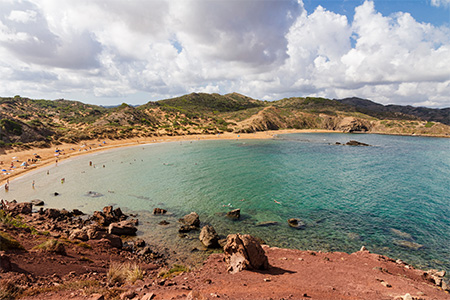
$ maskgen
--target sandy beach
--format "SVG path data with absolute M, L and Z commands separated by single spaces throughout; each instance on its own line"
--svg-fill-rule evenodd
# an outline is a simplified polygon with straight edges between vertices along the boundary
M 89 154 L 100 151 L 106 151 L 112 149 L 140 145 L 156 143 L 201 140 L 221 140 L 244 139 L 270 139 L 277 135 L 292 133 L 305 133 L 309 132 L 322 133 L 338 132 L 339 131 L 321 130 L 299 130 L 291 129 L 289 130 L 284 130 L 268 131 L 252 133 L 234 133 L 191 135 L 150 137 L 146 138 L 139 138 L 115 140 L 93 140 L 85 141 L 75 144 L 65 144 L 55 145 L 49 148 L 33 148 L 25 150 L 8 149 L 10 150 L 0 149 L 0 165 L 1 171 L 0 185 L 4 185 L 8 181 L 25 174 L 27 172 L 52 164 L 56 164 L 59 162 L 76 156 Z

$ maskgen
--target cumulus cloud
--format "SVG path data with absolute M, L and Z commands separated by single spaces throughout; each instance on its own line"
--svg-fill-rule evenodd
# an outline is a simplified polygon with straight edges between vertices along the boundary
M 438 7 L 442 6 L 445 7 L 450 7 L 450 0 L 431 0 L 431 5 Z
M 225 93 L 237 91 L 259 99 L 278 99 L 282 97 L 311 95 L 338 98 L 352 96 L 367 97 L 379 102 L 439 106 L 450 106 L 450 28 L 417 22 L 409 13 L 400 12 L 387 16 L 380 14 L 372 1 L 366 1 L 355 9 L 353 20 L 319 6 L 314 11 L 306 12 L 300 0 L 235 0 L 231 1 L 215 0 L 138 0 L 132 1 L 110 0 L 32 0 L 14 1 L 2 0 L 0 5 L 0 71 L 4 75 L 0 79 L 0 94 L 6 96 L 21 94 L 36 98 L 86 97 L 77 100 L 102 104 L 118 104 L 133 95 L 143 95 L 137 104 L 191 92 L 212 92 Z M 449 1 L 435 0 L 430 3 L 436 6 L 448 6 Z

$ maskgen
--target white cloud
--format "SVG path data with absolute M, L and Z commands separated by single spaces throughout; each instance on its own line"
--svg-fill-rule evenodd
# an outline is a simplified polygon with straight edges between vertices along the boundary
M 236 91 L 260 99 L 277 99 L 288 96 L 316 95 L 333 98 L 352 96 L 366 97 L 385 103 L 419 104 L 424 103 L 435 106 L 450 106 L 450 29 L 417 22 L 410 14 L 399 12 L 386 17 L 378 13 L 372 1 L 366 1 L 355 10 L 354 20 L 350 23 L 347 17 L 319 7 L 312 12 L 306 12 L 301 1 L 291 0 L 235 0 L 231 1 L 213 0 L 138 0 L 132 1 L 110 0 L 36 0 L 10 1 L 2 0 L 0 6 L 0 70 L 5 75 L 0 78 L 0 95 L 7 96 L 21 94 L 36 98 L 70 98 L 81 95 L 89 102 L 104 104 L 120 103 L 134 95 L 148 95 L 135 104 L 143 103 L 151 99 L 161 99 L 195 91 L 226 93 Z M 432 5 L 445 6 L 450 1 L 433 1 Z
M 431 5 L 434 6 L 439 7 L 441 6 L 446 7 L 450 7 L 450 0 L 431 0 Z

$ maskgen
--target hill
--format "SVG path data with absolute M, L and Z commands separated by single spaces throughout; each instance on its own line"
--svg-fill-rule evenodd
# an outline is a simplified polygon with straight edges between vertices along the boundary
M 385 106 L 371 101 L 358 98 L 349 98 L 338 100 L 309 97 L 293 97 L 271 102 L 258 100 L 236 93 L 223 95 L 200 93 L 193 93 L 179 97 L 152 102 L 139 106 L 131 106 L 125 103 L 115 107 L 105 107 L 67 100 L 34 100 L 17 96 L 10 98 L 0 98 L 0 146 L 31 146 L 46 147 L 64 142 L 76 143 L 83 140 L 98 139 L 115 139 L 170 135 L 213 134 L 224 132 L 250 132 L 283 129 L 325 129 L 349 132 L 366 132 L 396 134 L 414 134 L 440 136 L 450 136 L 450 108 L 440 109 L 392 105 Z

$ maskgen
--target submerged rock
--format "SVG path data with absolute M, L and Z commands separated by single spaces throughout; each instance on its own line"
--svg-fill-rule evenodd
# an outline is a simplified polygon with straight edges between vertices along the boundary
M 255 226 L 260 227 L 266 227 L 271 226 L 278 225 L 278 222 L 274 221 L 266 221 L 264 222 L 260 222 L 256 224 L 255 225 Z
M 394 240 L 394 244 L 398 245 L 399 246 L 415 250 L 418 250 L 424 247 L 423 245 L 411 241 L 403 240 Z
M 236 219 L 236 220 L 240 218 L 240 209 L 235 209 L 226 213 L 226 216 L 231 219 Z
M 287 221 L 290 227 L 298 229 L 304 229 L 306 227 L 306 223 L 305 223 L 301 220 L 297 218 L 291 218 L 287 220 Z
M 227 236 L 227 242 L 224 248 L 225 260 L 227 264 L 227 271 L 231 273 L 236 273 L 246 269 L 250 270 L 254 269 L 259 270 L 263 270 L 268 269 L 269 265 L 267 257 L 259 242 L 253 237 L 249 235 L 232 234 Z
M 409 233 L 403 232 L 399 230 L 392 228 L 389 230 L 394 234 L 400 237 L 408 240 L 412 240 L 413 239 L 411 235 Z

